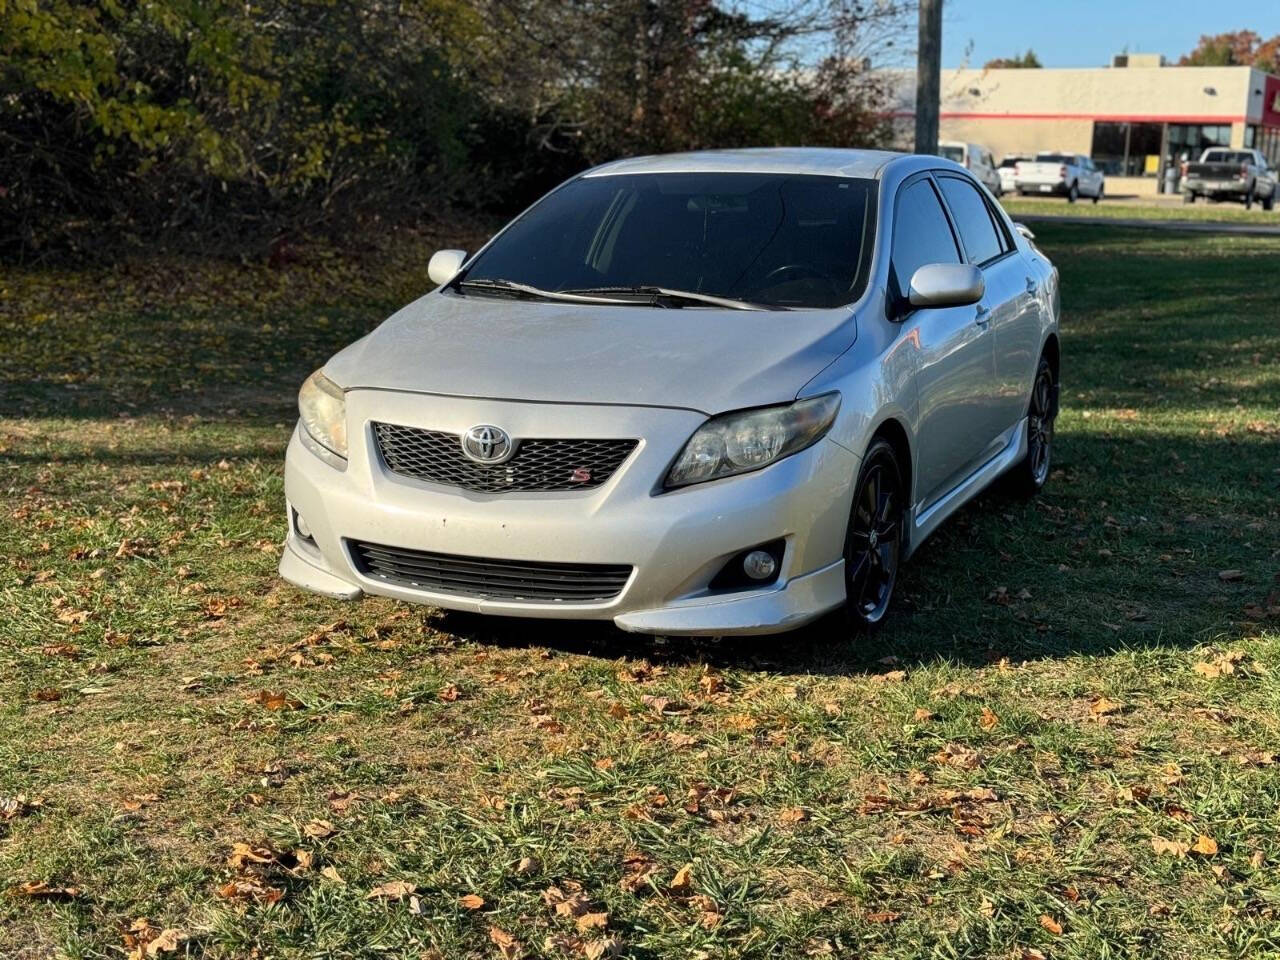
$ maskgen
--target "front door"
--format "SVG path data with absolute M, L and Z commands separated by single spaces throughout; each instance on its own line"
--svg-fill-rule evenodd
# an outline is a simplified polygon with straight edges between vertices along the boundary
M 982 463 L 998 434 L 994 406 L 996 380 L 993 341 L 987 312 L 981 304 L 959 307 L 912 310 L 905 318 L 900 336 L 911 338 L 916 346 L 917 424 L 918 452 L 916 474 L 916 502 L 924 508 L 936 501 Z M 962 254 L 932 178 L 924 175 L 907 183 L 898 193 L 895 210 L 892 271 L 899 298 L 905 299 L 910 278 L 919 267 L 933 263 L 961 263 Z

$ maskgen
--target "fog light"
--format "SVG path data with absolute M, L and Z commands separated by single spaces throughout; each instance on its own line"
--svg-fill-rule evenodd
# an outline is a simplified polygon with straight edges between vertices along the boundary
M 301 514 L 295 511 L 294 516 L 295 529 L 299 536 L 305 540 L 313 540 L 312 532 L 309 526 Z
M 762 550 L 753 550 L 744 557 L 742 565 L 744 573 L 753 580 L 766 580 L 773 576 L 777 568 L 777 562 L 771 554 Z

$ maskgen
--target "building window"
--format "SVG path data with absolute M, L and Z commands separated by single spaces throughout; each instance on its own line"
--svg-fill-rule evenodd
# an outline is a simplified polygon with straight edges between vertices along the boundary
M 1182 124 L 1169 124 L 1169 143 L 1170 151 L 1177 160 L 1196 160 L 1203 150 L 1215 146 L 1230 146 L 1231 126 L 1227 124 L 1212 125 Z
M 1245 147 L 1257 148 L 1267 159 L 1270 165 L 1274 167 L 1280 167 L 1280 127 L 1271 127 L 1255 125 L 1251 125 L 1246 128 L 1246 133 L 1244 143 Z
M 1134 123 L 1094 122 L 1091 156 L 1094 161 L 1106 174 L 1114 176 L 1133 176 L 1156 175 L 1158 171 L 1163 129 L 1163 125 L 1158 123 Z

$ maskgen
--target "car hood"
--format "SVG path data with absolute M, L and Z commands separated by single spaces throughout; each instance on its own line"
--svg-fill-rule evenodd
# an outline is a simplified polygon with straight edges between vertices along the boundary
M 800 388 L 853 343 L 856 328 L 849 309 L 810 311 L 748 311 L 711 308 L 664 308 L 521 301 L 433 292 L 400 310 L 369 335 L 340 352 L 325 365 L 325 374 L 346 389 L 369 388 L 493 399 L 685 407 L 709 413 L 791 400 Z

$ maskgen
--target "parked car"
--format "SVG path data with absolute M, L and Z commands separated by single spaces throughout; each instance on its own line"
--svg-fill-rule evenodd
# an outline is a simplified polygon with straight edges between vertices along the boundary
M 965 167 L 998 198 L 1003 192 L 1002 182 L 990 151 L 979 144 L 955 141 L 944 141 L 939 143 L 939 155 Z
M 1040 152 L 1033 161 L 1020 161 L 1015 168 L 1015 183 L 1019 195 L 1048 194 L 1065 196 L 1072 204 L 1081 196 L 1091 197 L 1096 204 L 1103 196 L 1105 191 L 1105 177 L 1102 171 L 1098 170 L 1091 159 L 1083 155 L 1049 152 Z
M 296 585 L 337 598 L 374 594 L 478 613 L 611 620 L 623 630 L 665 635 L 766 633 L 794 628 L 842 607 L 856 625 L 877 625 L 890 605 L 900 565 L 946 517 L 1001 475 L 1029 495 L 1048 478 L 1059 376 L 1058 272 L 963 167 L 935 157 L 853 150 L 769 149 L 706 152 L 621 160 L 573 177 L 517 218 L 474 255 L 446 249 L 431 257 L 428 273 L 439 286 L 327 361 L 303 386 L 285 469 L 288 533 L 279 572 Z
M 1265 210 L 1273 210 L 1276 198 L 1277 175 L 1261 152 L 1255 149 L 1207 148 L 1198 161 L 1183 165 L 1182 187 L 1184 202 L 1194 203 L 1197 197 L 1204 196 L 1214 200 L 1231 200 L 1243 202 L 1247 210 L 1251 208 L 1255 200 L 1261 202 Z
M 1031 156 L 1021 155 L 1007 155 L 1001 161 L 997 171 L 1002 193 L 1013 193 L 1017 191 L 1016 178 L 1016 168 L 1018 163 L 1031 160 Z

